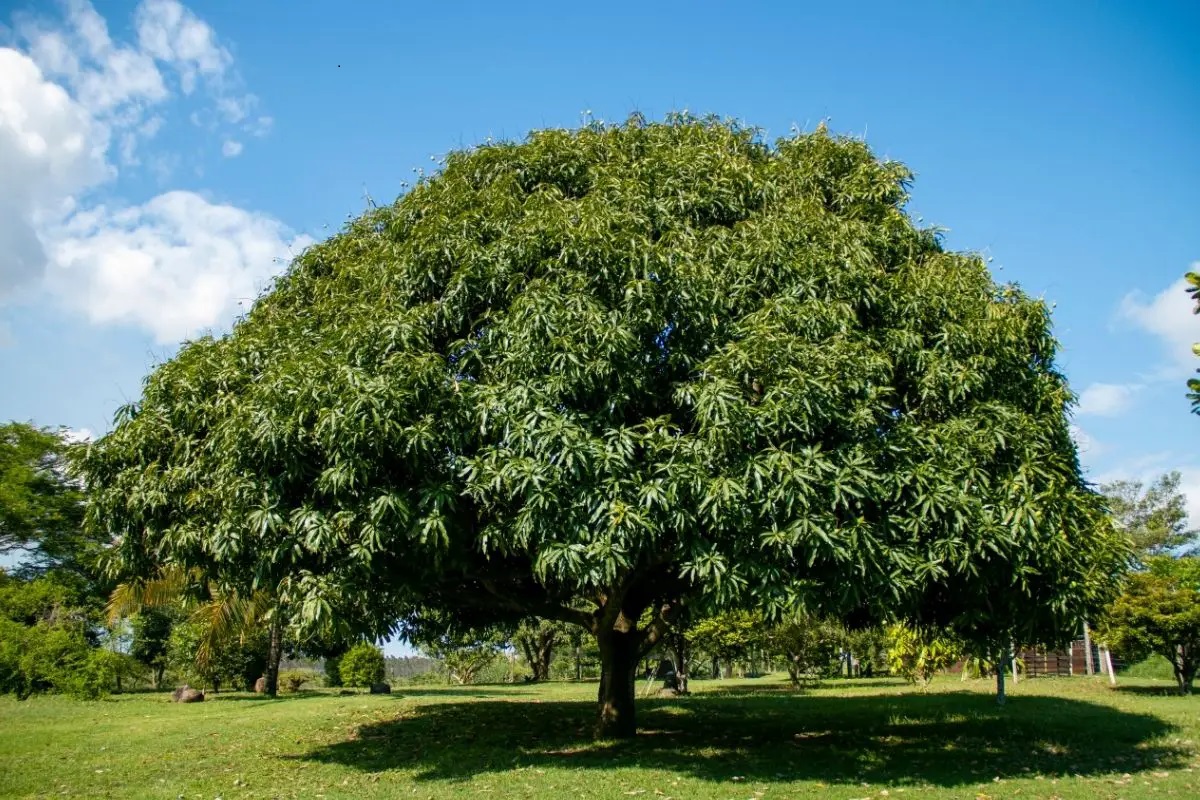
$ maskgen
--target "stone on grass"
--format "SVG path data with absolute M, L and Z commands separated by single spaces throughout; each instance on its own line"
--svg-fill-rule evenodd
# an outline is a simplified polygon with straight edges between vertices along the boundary
M 370 694 L 391 694 L 391 688 L 389 684 L 381 682 L 379 683 L 375 683 L 371 685 L 369 690 Z
M 204 701 L 205 697 L 204 692 L 185 685 L 173 691 L 172 698 L 174 702 L 187 703 L 200 702 Z

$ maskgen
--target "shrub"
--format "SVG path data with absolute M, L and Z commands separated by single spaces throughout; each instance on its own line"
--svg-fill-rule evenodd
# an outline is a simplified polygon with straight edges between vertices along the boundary
M 324 678 L 323 682 L 325 687 L 339 687 L 343 686 L 343 682 L 340 671 L 341 661 L 341 656 L 333 656 L 325 659 L 324 666 Z
M 889 630 L 889 666 L 892 672 L 924 687 L 928 685 L 934 675 L 938 672 L 948 668 L 958 661 L 962 654 L 960 645 L 951 638 L 913 629 L 902 625 L 894 625 Z
M 290 670 L 280 673 L 278 680 L 279 686 L 289 693 L 296 693 L 307 683 L 315 683 L 317 679 L 317 675 L 313 670 L 299 669 L 294 670 Z
M 366 687 L 383 680 L 385 673 L 385 665 L 383 653 L 379 648 L 367 642 L 363 642 L 354 646 L 342 657 L 340 665 L 340 675 L 344 684 L 349 686 Z

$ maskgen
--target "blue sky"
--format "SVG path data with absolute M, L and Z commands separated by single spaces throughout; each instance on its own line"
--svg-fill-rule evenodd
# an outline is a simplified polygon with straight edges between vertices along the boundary
M 947 229 L 950 247 L 986 252 L 997 275 L 1053 302 L 1062 365 L 1081 401 L 1075 417 L 1084 464 L 1096 481 L 1182 470 L 1195 524 L 1200 524 L 1200 420 L 1189 414 L 1184 384 L 1199 362 L 1188 351 L 1200 332 L 1182 288 L 1182 274 L 1200 259 L 1200 48 L 1198 3 L 604 3 L 573 10 L 563 3 L 233 2 L 1 0 L 0 5 L 0 417 L 103 433 L 118 405 L 138 397 L 141 378 L 190 334 L 227 328 L 239 309 L 307 243 L 327 236 L 372 199 L 389 202 L 440 154 L 494 137 L 519 137 L 534 127 L 578 125 L 585 111 L 605 120 L 681 109 L 737 117 L 775 136 L 825 120 L 834 131 L 866 137 L 875 150 L 916 170 L 912 213 Z

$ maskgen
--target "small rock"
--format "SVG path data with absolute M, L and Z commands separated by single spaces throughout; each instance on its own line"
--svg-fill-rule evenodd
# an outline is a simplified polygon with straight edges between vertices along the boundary
M 370 685 L 369 694 L 391 694 L 391 688 L 389 684 L 381 682 Z
M 204 701 L 205 697 L 204 692 L 199 690 L 193 689 L 185 684 L 185 685 L 175 690 L 172 695 L 173 702 L 187 703 L 200 702 Z
M 267 682 L 265 677 L 260 677 L 255 681 L 254 688 L 255 693 L 262 694 L 266 693 L 266 686 Z

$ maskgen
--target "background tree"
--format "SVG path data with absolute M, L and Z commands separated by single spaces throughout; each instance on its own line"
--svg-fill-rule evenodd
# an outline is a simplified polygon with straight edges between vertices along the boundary
M 1180 491 L 1181 474 L 1177 471 L 1172 471 L 1157 478 L 1147 486 L 1141 482 L 1121 480 L 1105 484 L 1101 488 L 1119 528 L 1130 537 L 1136 552 L 1143 558 L 1167 554 L 1186 546 L 1196 547 L 1197 530 L 1188 528 L 1188 514 L 1185 495 Z
M 85 458 L 92 526 L 117 540 L 121 574 L 142 576 L 168 563 L 200 568 L 227 591 L 270 593 L 297 627 L 313 628 L 348 619 L 368 637 L 388 633 L 413 609 L 434 608 L 472 627 L 537 616 L 583 626 L 600 650 L 599 734 L 633 735 L 636 668 L 687 603 L 720 609 L 760 603 L 771 616 L 802 608 L 856 622 L 907 617 L 986 641 L 1058 641 L 1107 600 L 1127 555 L 1082 479 L 1066 416 L 1072 394 L 1057 369 L 1048 308 L 1015 287 L 995 285 L 979 256 L 946 252 L 935 230 L 919 229 L 906 214 L 908 169 L 874 157 L 864 142 L 819 131 L 767 143 L 757 131 L 732 123 L 673 114 L 665 121 L 549 131 L 449 155 L 441 169 L 392 205 L 371 210 L 340 234 L 304 252 L 227 338 L 193 341 L 148 377 L 143 393 Z
M 1138 660 L 1152 653 L 1160 654 L 1171 663 L 1180 693 L 1190 694 L 1200 663 L 1200 558 L 1155 557 L 1148 561 L 1148 570 L 1131 575 L 1123 593 L 1115 600 L 1103 622 L 1098 634 L 1111 648 L 1130 660 Z
M 77 482 L 71 477 L 67 457 L 70 446 L 60 431 L 38 428 L 25 423 L 11 422 L 0 425 L 0 554 L 19 554 L 25 572 L 36 573 L 55 567 L 81 572 L 89 566 L 89 556 L 95 555 L 96 543 L 85 536 L 82 526 L 84 511 L 83 495 Z
M 1193 314 L 1200 314 L 1200 273 L 1190 272 L 1185 275 L 1188 285 L 1187 291 L 1195 303 Z M 1200 414 L 1200 379 L 1193 378 L 1188 381 L 1189 397 L 1193 405 L 1193 412 Z M 1200 342 L 1193 345 L 1193 353 L 1200 357 Z
M 924 688 L 928 686 L 934 676 L 954 665 L 965 653 L 961 642 L 938 631 L 917 629 L 899 623 L 888 628 L 889 647 L 888 652 L 890 670 L 895 674 L 902 676 Z
M 847 632 L 837 621 L 801 616 L 797 616 L 785 620 L 771 628 L 768 639 L 770 649 L 785 659 L 790 680 L 793 686 L 800 687 L 807 680 L 818 680 L 836 673 L 841 664 L 841 655 L 847 642 Z
M 214 636 L 210 627 L 205 622 L 190 619 L 172 626 L 168 644 L 168 664 L 174 674 L 188 683 L 198 687 L 209 687 L 215 692 L 231 686 L 239 690 L 252 691 L 258 677 L 263 674 L 269 645 L 266 631 L 256 628 L 237 631 L 224 629 L 221 636 Z
M 131 632 L 132 636 L 129 655 L 149 670 L 151 675 L 151 684 L 154 689 L 161 689 L 165 672 L 169 665 L 169 645 L 171 632 L 180 615 L 173 609 L 158 607 L 147 607 L 130 617 Z
M 384 680 L 385 673 L 385 663 L 383 654 L 381 649 L 368 642 L 360 642 L 352 647 L 342 656 L 338 665 L 338 673 L 342 684 L 357 687 L 369 687 Z
M 690 626 L 687 632 L 689 643 L 696 649 L 708 654 L 713 660 L 713 678 L 720 677 L 718 663 L 724 663 L 724 677 L 732 677 L 734 662 L 747 660 L 753 649 L 762 645 L 765 640 L 767 625 L 761 614 L 744 610 L 734 610 L 702 618 Z
M 410 635 L 411 640 L 418 644 L 424 653 L 441 662 L 448 682 L 463 685 L 474 683 L 482 672 L 495 662 L 508 640 L 507 632 L 500 628 L 482 629 L 464 629 L 451 625 L 438 628 L 428 622 L 422 631 Z
M 71 576 L 52 572 L 33 579 L 16 578 L 0 570 L 0 692 L 13 693 L 23 699 L 36 692 L 56 691 L 78 697 L 96 698 L 115 689 L 118 677 L 128 672 L 123 656 L 100 647 L 102 627 L 98 610 L 90 603 L 92 599 Z
M 520 648 L 532 672 L 531 681 L 545 681 L 550 679 L 550 670 L 553 662 L 555 649 L 568 641 L 568 627 L 563 623 L 551 620 L 532 619 L 524 621 L 518 626 L 512 638 L 514 644 Z

